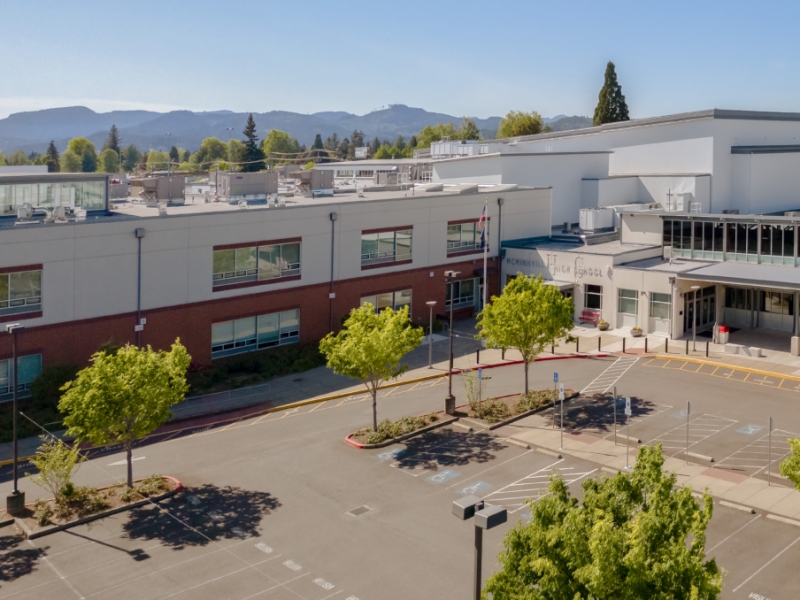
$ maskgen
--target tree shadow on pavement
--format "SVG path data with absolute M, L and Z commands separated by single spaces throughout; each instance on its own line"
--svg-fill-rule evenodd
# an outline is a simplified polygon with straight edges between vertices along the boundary
M 495 453 L 508 447 L 502 443 L 496 437 L 488 433 L 473 433 L 457 431 L 450 429 L 437 429 L 426 434 L 410 440 L 406 443 L 406 449 L 396 457 L 395 466 L 402 469 L 422 469 L 435 471 L 442 467 L 448 467 L 473 463 L 483 463 L 496 459 Z
M 603 432 L 613 431 L 614 423 L 614 406 L 612 397 L 599 394 L 595 394 L 591 396 L 583 396 L 564 404 L 564 421 L 566 429 Z M 631 405 L 632 419 L 648 416 L 656 410 L 658 405 L 636 397 L 631 397 Z M 626 399 L 620 396 L 617 400 L 616 415 L 617 428 L 623 427 L 627 422 L 624 412 Z M 560 408 L 557 402 L 554 416 L 552 408 L 542 413 L 548 424 L 552 425 L 554 419 L 556 428 L 560 425 Z
M 235 487 L 220 488 L 211 484 L 206 484 L 200 487 L 187 488 L 179 494 L 161 502 L 157 506 L 150 505 L 133 511 L 123 528 L 129 539 L 158 540 L 178 551 L 188 546 L 202 546 L 224 539 L 243 539 L 258 535 L 262 518 L 281 506 L 279 501 L 269 493 L 245 490 Z
M 39 559 L 44 555 L 47 548 L 37 548 L 33 547 L 25 548 L 20 547 L 25 540 L 23 535 L 9 534 L 0 536 L 0 582 L 10 582 L 36 570 Z

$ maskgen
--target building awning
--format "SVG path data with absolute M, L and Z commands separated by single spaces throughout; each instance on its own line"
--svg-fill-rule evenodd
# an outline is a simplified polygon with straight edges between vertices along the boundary
M 498 274 L 498 269 L 493 266 L 489 266 L 487 270 L 490 276 Z M 483 277 L 483 267 L 474 270 L 473 275 L 476 277 Z
M 574 282 L 570 282 L 554 280 L 544 280 L 543 283 L 548 285 L 552 285 L 556 287 L 561 291 L 570 290 L 574 288 Z
M 800 268 L 781 266 L 732 262 L 722 262 L 677 275 L 678 279 L 682 281 L 692 281 L 716 283 L 749 287 L 770 288 L 790 290 L 800 290 Z

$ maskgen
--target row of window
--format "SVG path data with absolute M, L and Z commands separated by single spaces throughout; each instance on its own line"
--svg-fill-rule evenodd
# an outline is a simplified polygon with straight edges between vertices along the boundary
M 408 306 L 410 312 L 411 306 L 412 289 L 398 291 L 361 297 L 360 302 L 360 306 L 369 303 L 374 307 L 376 312 L 388 307 L 397 310 L 404 306 Z
M 212 325 L 212 358 L 218 358 L 235 354 L 269 348 L 299 341 L 299 310 L 295 309 L 280 312 L 216 323 Z
M 41 286 L 42 270 L 20 272 L 0 274 L 0 315 L 37 311 L 41 310 Z
M 744 310 L 754 310 L 767 313 L 787 315 L 794 315 L 794 295 L 791 293 L 757 290 L 750 290 L 741 288 L 725 287 L 725 308 Z
M 79 207 L 89 211 L 105 209 L 106 187 L 105 181 L 91 181 L 87 182 L 60 182 L 33 184 L 20 184 L 0 185 L 0 216 L 6 216 L 15 215 L 17 208 L 26 204 L 51 208 L 62 206 L 75 208 Z
M 476 222 L 452 225 L 448 225 L 447 238 L 447 250 L 448 254 L 466 251 L 473 251 L 482 247 L 482 239 L 481 232 Z M 484 223 L 484 227 L 488 226 L 488 223 Z
M 28 394 L 32 383 L 39 375 L 42 369 L 42 357 L 40 353 L 34 355 L 22 356 L 17 359 L 18 380 L 17 393 L 24 396 Z M 0 401 L 6 401 L 13 397 L 13 359 L 0 360 Z
M 664 293 L 650 292 L 650 318 L 671 319 L 671 294 Z M 617 306 L 618 314 L 639 315 L 639 290 L 618 289 Z M 603 299 L 603 286 L 587 284 L 584 289 L 584 309 L 602 311 Z
M 412 259 L 412 241 L 413 229 L 393 231 L 368 234 L 362 234 L 361 241 L 361 266 L 391 262 L 397 262 Z
M 663 246 L 672 246 L 678 256 L 718 260 L 729 260 L 794 265 L 796 253 L 795 225 L 709 222 L 665 219 L 663 223 Z
M 300 242 L 292 243 L 256 246 L 232 249 L 215 250 L 213 254 L 213 285 L 228 285 L 241 282 L 266 280 L 297 275 L 300 275 Z

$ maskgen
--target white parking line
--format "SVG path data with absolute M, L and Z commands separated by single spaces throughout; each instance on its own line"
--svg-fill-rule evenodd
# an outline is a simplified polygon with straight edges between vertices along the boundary
M 777 554 L 760 568 L 738 586 L 731 591 L 735 593 L 737 591 L 757 575 L 764 569 L 778 558 L 793 546 L 799 541 L 800 541 L 800 537 L 796 539 L 780 552 Z
M 638 358 L 626 358 L 620 357 L 593 381 L 581 391 L 582 394 L 591 393 L 599 393 L 604 394 L 614 386 L 619 380 L 638 360 Z
M 761 517 L 761 515 L 758 515 L 752 519 L 722 540 L 715 545 L 711 548 L 706 550 L 706 553 L 709 553 L 717 548 L 748 526 Z
M 711 415 L 706 413 L 689 422 L 689 448 L 730 427 L 739 421 Z M 654 438 L 650 443 L 656 443 L 661 442 L 663 450 L 675 450 L 671 457 L 686 449 L 686 422 Z
M 718 461 L 714 468 L 741 470 L 747 472 L 748 476 L 753 476 L 765 470 L 774 463 L 779 462 L 791 453 L 791 449 L 786 437 L 799 438 L 798 434 L 782 430 L 773 430 L 772 437 L 772 454 L 770 458 L 769 441 L 769 432 L 756 440 L 730 455 Z
M 518 455 L 507 460 L 503 462 L 488 468 L 478 473 L 471 476 L 466 481 L 474 480 L 474 479 L 490 470 L 503 465 L 511 461 L 531 453 L 535 451 L 534 449 L 530 449 L 522 454 Z M 464 485 L 464 481 L 460 481 L 448 487 L 445 489 L 450 489 L 458 485 Z

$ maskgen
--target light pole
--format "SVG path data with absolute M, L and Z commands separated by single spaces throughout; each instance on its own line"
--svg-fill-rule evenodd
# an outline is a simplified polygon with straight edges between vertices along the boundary
M 11 380 L 13 392 L 12 393 L 12 425 L 13 447 L 13 491 L 7 497 L 7 512 L 10 514 L 16 514 L 24 510 L 25 502 L 25 493 L 18 490 L 18 451 L 17 428 L 17 412 L 18 378 L 17 342 L 16 335 L 24 331 L 25 327 L 18 323 L 15 323 L 6 325 L 6 331 L 11 335 L 12 341 L 12 376 Z
M 433 333 L 433 308 L 436 304 L 436 301 L 427 301 L 425 305 L 428 305 L 430 310 L 429 329 L 429 369 L 432 369 L 432 355 Z
M 479 600 L 481 596 L 482 543 L 482 535 L 483 529 L 491 529 L 507 521 L 507 510 L 499 506 L 484 506 L 484 501 L 475 495 L 467 495 L 453 502 L 452 513 L 463 521 L 475 516 L 475 530 L 474 547 L 475 551 L 474 564 L 474 576 L 473 599 Z
M 696 332 L 697 312 L 698 308 L 697 301 L 697 293 L 701 286 L 692 286 L 691 288 L 693 292 L 692 322 L 693 336 L 693 351 L 696 351 Z
M 453 357 L 453 326 L 454 288 L 455 278 L 461 273 L 457 271 L 445 271 L 446 280 L 450 287 L 449 328 L 449 359 L 448 382 L 448 394 L 445 405 L 445 413 L 452 416 L 455 412 L 455 398 L 452 393 Z
M 229 134 L 228 155 L 229 168 L 229 172 L 232 172 L 232 164 L 231 147 L 231 143 L 233 127 L 229 127 L 225 129 L 227 130 Z

